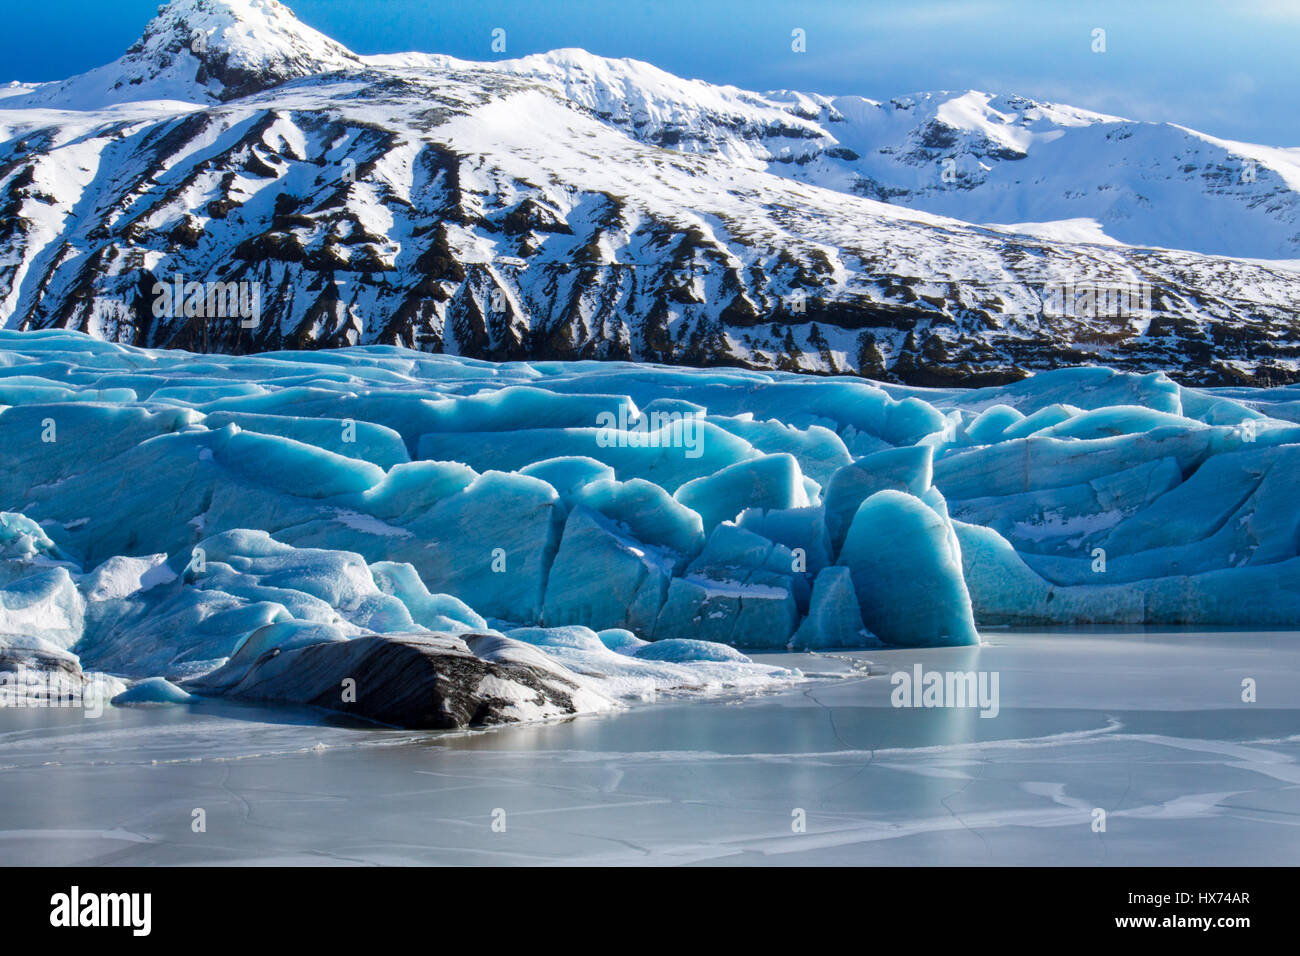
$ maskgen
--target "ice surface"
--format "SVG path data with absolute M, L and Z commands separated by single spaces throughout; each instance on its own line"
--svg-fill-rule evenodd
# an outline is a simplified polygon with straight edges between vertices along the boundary
M 469 864 L 798 865 L 1294 866 L 1300 773 L 1300 647 L 1291 633 L 1072 634 L 998 634 L 983 646 L 923 651 L 926 668 L 1001 673 L 1001 710 L 997 720 L 978 720 L 972 711 L 892 707 L 891 673 L 911 670 L 922 652 L 894 649 L 767 657 L 820 673 L 842 664 L 842 675 L 776 691 L 735 693 L 712 700 L 661 699 L 616 716 L 503 728 L 484 734 L 419 734 L 285 721 L 277 711 L 210 700 L 169 708 L 109 708 L 98 721 L 59 711 L 0 710 L 0 853 L 13 865 L 465 865 Z M 1268 704 L 1241 702 L 1239 679 L 1254 674 Z M 188 810 L 207 808 L 208 835 L 195 835 Z M 506 809 L 507 832 L 493 832 L 491 808 Z M 806 832 L 792 829 L 792 808 L 806 810 Z M 1095 830 L 1094 808 L 1107 810 L 1106 831 Z
M 749 508 L 742 512 L 737 523 L 740 527 L 787 547 L 793 555 L 797 550 L 802 553 L 802 564 L 807 575 L 815 575 L 831 561 L 831 547 L 825 519 L 826 512 L 821 506 L 800 508 L 765 510 L 758 508 Z
M 520 469 L 520 473 L 541 479 L 554 487 L 567 506 L 577 492 L 587 485 L 600 480 L 613 480 L 615 476 L 614 470 L 609 466 L 594 459 L 578 456 L 572 456 L 543 460 Z
M 85 613 L 85 602 L 68 570 L 62 567 L 45 567 L 34 569 L 9 581 L 0 591 L 0 649 L 18 647 L 43 650 L 69 650 L 81 639 Z
M 767 688 L 796 680 L 802 675 L 796 670 L 756 663 L 733 648 L 713 642 L 687 639 L 670 639 L 641 644 L 626 641 L 627 631 L 616 637 L 608 631 L 598 633 L 582 626 L 547 628 L 522 628 L 511 630 L 508 637 L 537 647 L 572 672 L 589 678 L 613 697 L 627 699 L 652 699 L 661 692 Z
M 1286 417 L 1295 390 L 1195 392 L 1162 376 L 1067 368 L 994 389 L 927 390 L 781 373 L 667 368 L 621 363 L 486 363 L 384 347 L 248 356 L 195 356 L 105 344 L 75 333 L 0 334 L 0 649 L 73 662 L 128 678 L 184 681 L 220 668 L 252 641 L 263 652 L 391 634 L 493 635 L 525 631 L 531 645 L 635 698 L 667 690 L 791 679 L 689 641 L 753 648 L 975 643 L 978 625 L 1300 624 L 1300 428 Z M 536 636 L 581 633 L 585 649 Z
M 990 444 L 1001 440 L 1009 429 L 1025 421 L 1026 416 L 1011 406 L 998 404 L 985 409 L 966 429 L 966 437 L 975 444 Z

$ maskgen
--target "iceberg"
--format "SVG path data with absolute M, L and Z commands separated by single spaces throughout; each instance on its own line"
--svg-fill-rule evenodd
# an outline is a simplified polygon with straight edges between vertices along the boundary
M 871 495 L 857 510 L 837 563 L 849 570 L 865 626 L 887 644 L 909 646 L 964 645 L 980 643 L 964 576 L 959 543 L 949 518 L 926 501 L 903 492 L 884 490 Z
M 701 638 L 723 644 L 770 649 L 784 648 L 798 624 L 801 606 L 806 606 L 807 584 L 793 553 L 787 548 L 729 522 L 716 527 L 703 552 L 687 568 L 685 574 L 672 580 L 652 634 L 653 640 Z
M 892 489 L 919 496 L 931 487 L 933 471 L 931 446 L 919 445 L 883 450 L 863 457 L 835 472 L 827 489 L 825 506 L 827 527 L 833 552 L 838 553 L 843 544 L 853 520 L 862 502 L 878 491 Z
M 190 703 L 196 699 L 194 695 L 162 678 L 148 678 L 134 684 L 125 691 L 112 698 L 111 703 L 116 706 L 137 706 L 179 704 Z

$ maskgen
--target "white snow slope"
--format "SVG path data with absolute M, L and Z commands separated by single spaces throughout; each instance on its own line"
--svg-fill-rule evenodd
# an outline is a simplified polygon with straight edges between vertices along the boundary
M 485 64 L 420 53 L 362 58 L 303 24 L 275 0 L 173 0 L 119 61 L 62 82 L 8 88 L 0 104 L 0 316 L 9 328 L 69 327 L 132 345 L 242 350 L 386 343 L 486 358 L 612 358 L 862 374 L 919 384 L 1009 380 L 1035 369 L 1088 362 L 1173 371 L 1194 384 L 1293 381 L 1300 373 L 1295 314 L 1300 277 L 1284 263 L 1300 254 L 1300 151 L 1228 142 L 1170 124 L 1138 123 L 1065 106 L 970 91 L 925 93 L 884 101 L 783 92 L 760 94 L 675 77 L 644 63 L 567 50 Z M 158 309 L 155 281 L 180 275 L 189 280 L 256 283 L 261 308 L 252 326 Z M 1053 290 L 1072 282 L 1105 292 L 1144 289 L 1151 303 L 1142 313 L 1050 309 Z

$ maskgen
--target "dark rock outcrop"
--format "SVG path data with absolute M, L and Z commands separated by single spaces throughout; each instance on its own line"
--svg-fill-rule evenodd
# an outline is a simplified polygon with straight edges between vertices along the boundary
M 413 633 L 397 635 L 368 636 L 296 647 L 262 649 L 255 633 L 224 667 L 183 685 L 191 693 L 249 701 L 317 707 L 393 726 L 415 729 L 453 729 L 498 725 L 529 719 L 566 716 L 603 708 L 605 698 L 583 687 L 578 678 L 529 646 L 494 635 L 457 635 Z

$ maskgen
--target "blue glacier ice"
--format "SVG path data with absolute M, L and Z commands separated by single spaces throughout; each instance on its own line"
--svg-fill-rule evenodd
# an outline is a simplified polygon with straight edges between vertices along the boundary
M 128 689 L 112 698 L 112 703 L 117 706 L 136 705 L 157 705 L 189 703 L 195 700 L 195 696 L 163 678 L 146 678 L 134 684 Z
M 199 356 L 98 342 L 73 331 L 0 334 L 0 669 L 40 660 L 139 681 L 160 678 L 181 686 L 220 672 L 207 689 L 292 680 L 265 654 L 312 662 L 318 679 L 353 659 L 332 647 L 362 638 L 400 636 L 403 654 L 554 664 L 582 677 L 593 702 L 687 688 L 752 687 L 793 674 L 747 660 L 738 650 L 972 644 L 984 626 L 1300 625 L 1300 388 L 1191 390 L 1160 374 L 1135 375 L 1102 368 L 1058 369 L 1001 387 L 926 389 L 787 373 L 588 362 L 487 363 L 380 346 L 311 353 Z M 354 661 L 381 661 L 387 651 L 369 642 Z M 161 684 L 134 684 L 132 695 L 167 697 Z
M 791 641 L 791 647 L 805 649 L 848 648 L 875 645 L 878 641 L 865 630 L 851 570 L 847 567 L 837 565 L 823 568 L 815 578 L 808 612 Z
M 995 443 L 1005 437 L 1008 431 L 1026 420 L 1026 415 L 1008 405 L 996 404 L 985 409 L 972 421 L 966 426 L 965 435 L 973 443 L 982 445 Z
M 708 476 L 692 480 L 677 488 L 675 499 L 700 514 L 706 531 L 710 532 L 724 521 L 734 520 L 745 508 L 783 509 L 807 506 L 809 502 L 797 460 L 790 454 L 765 455 L 737 463 Z
M 842 546 L 861 503 L 877 492 L 888 489 L 904 491 L 915 496 L 923 494 L 931 485 L 933 471 L 932 460 L 933 452 L 930 446 L 918 444 L 879 451 L 863 457 L 837 471 L 831 479 L 825 495 L 826 523 L 832 547 L 837 552 Z
M 870 496 L 857 510 L 837 563 L 850 571 L 856 596 L 865 621 L 871 621 L 871 630 L 887 644 L 913 646 L 974 644 L 979 642 L 964 574 L 959 543 L 948 517 L 930 503 L 907 493 L 885 489 Z
M 542 618 L 547 625 L 580 625 L 600 629 L 623 628 L 642 633 L 650 633 L 672 577 L 673 566 L 680 560 L 679 555 L 640 542 L 616 523 L 591 509 L 580 505 L 569 515 L 557 554 L 551 566 Z

